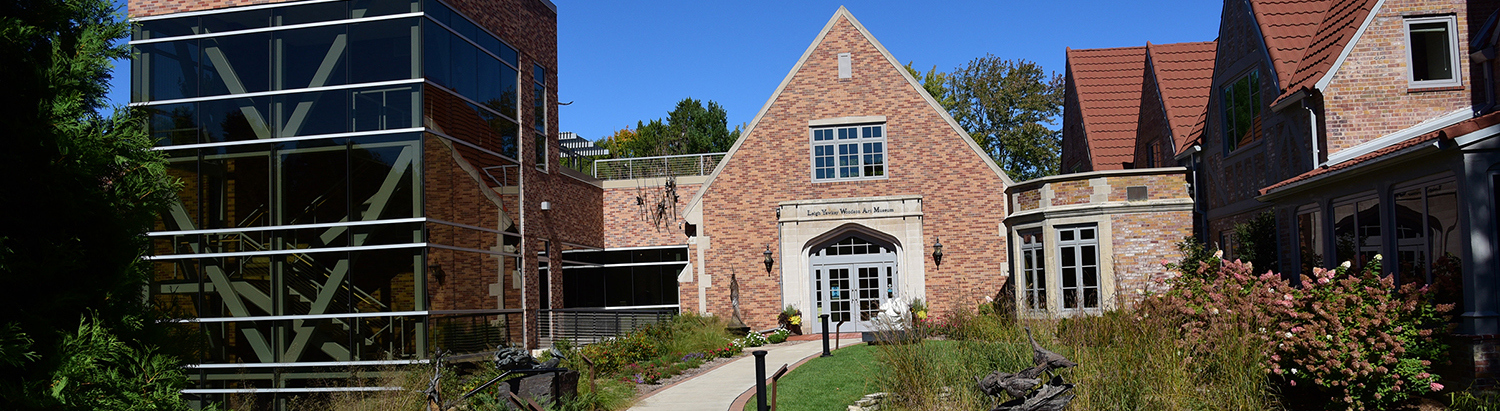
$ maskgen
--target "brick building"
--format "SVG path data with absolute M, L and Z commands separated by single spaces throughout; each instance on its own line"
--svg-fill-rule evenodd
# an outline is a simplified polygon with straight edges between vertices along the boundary
M 1492 385 L 1496 350 L 1495 334 L 1500 334 L 1500 300 L 1493 292 L 1500 267 L 1495 255 L 1500 156 L 1495 136 L 1500 133 L 1500 114 L 1496 114 L 1497 3 L 1492 1 L 1372 0 L 1227 0 L 1224 4 L 1205 105 L 1201 107 L 1202 133 L 1178 146 L 1177 161 L 1194 171 L 1199 237 L 1234 254 L 1233 226 L 1266 212 L 1276 220 L 1278 259 L 1272 268 L 1289 276 L 1347 261 L 1359 267 L 1378 254 L 1383 256 L 1383 269 L 1402 283 L 1436 284 L 1444 301 L 1457 303 L 1456 377 Z M 1144 161 L 1141 151 L 1125 157 L 1124 143 L 1114 142 L 1105 151 L 1081 153 L 1074 142 L 1072 165 L 1100 154 L 1104 167 Z M 1067 120 L 1074 130 L 1087 125 L 1087 95 L 1080 97 L 1085 121 Z M 1070 70 L 1074 70 L 1074 57 L 1088 54 L 1070 51 Z M 1139 129 L 1149 127 L 1143 113 Z
M 315 390 L 327 379 L 371 374 L 389 365 L 425 362 L 437 349 L 461 354 L 488 351 L 504 344 L 539 345 L 539 313 L 563 298 L 558 274 L 545 269 L 562 250 L 602 248 L 603 190 L 597 179 L 561 166 L 556 129 L 556 7 L 547 0 L 165 1 L 130 1 L 129 14 L 139 28 L 133 37 L 132 104 L 151 113 L 149 129 L 170 161 L 170 173 L 185 182 L 178 205 L 163 215 L 153 233 L 151 301 L 182 318 L 181 328 L 200 337 L 199 354 L 188 366 L 197 384 L 186 392 L 207 403 L 238 395 L 260 396 L 259 403 L 283 406 L 287 397 Z

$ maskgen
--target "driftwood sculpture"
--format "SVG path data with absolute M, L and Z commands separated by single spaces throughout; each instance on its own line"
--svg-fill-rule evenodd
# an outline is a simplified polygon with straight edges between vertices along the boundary
M 1033 350 L 1033 366 L 1014 374 L 997 371 L 983 377 L 976 377 L 979 390 L 987 395 L 998 398 L 1002 392 L 1012 396 L 1012 400 L 999 403 L 991 411 L 1062 411 L 1075 396 L 1071 391 L 1074 385 L 1065 382 L 1060 375 L 1055 375 L 1051 371 L 1076 366 L 1077 364 L 1058 354 L 1042 347 L 1036 342 L 1027 327 L 1026 331 Z M 1043 385 L 1041 378 L 1042 374 L 1052 374 L 1051 378 Z

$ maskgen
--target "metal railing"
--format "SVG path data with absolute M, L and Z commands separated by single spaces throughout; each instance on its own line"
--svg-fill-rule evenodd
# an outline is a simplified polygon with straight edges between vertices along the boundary
M 726 153 L 697 154 L 598 160 L 594 162 L 594 177 L 603 180 L 634 179 L 676 176 L 700 176 L 712 173 Z
M 450 314 L 435 315 L 429 318 L 430 340 L 432 346 L 451 353 L 462 354 L 493 351 L 500 347 L 505 347 L 520 344 L 524 339 L 522 334 L 524 319 L 523 311 L 518 309 L 496 310 L 487 313 L 454 315 Z
M 622 309 L 618 310 L 600 309 L 540 309 L 539 322 L 540 339 L 543 346 L 548 346 L 557 341 L 566 339 L 576 344 L 593 343 L 623 335 L 647 326 L 668 321 L 677 314 L 677 308 L 665 309 Z

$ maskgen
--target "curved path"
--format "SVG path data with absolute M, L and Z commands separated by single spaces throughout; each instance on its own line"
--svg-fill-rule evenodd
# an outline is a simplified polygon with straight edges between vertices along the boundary
M 637 402 L 629 411 L 658 411 L 681 410 L 728 411 L 737 398 L 755 385 L 755 359 L 753 355 L 746 355 L 734 361 L 652 393 Z M 766 372 L 768 376 L 784 364 L 791 366 L 807 358 L 819 355 L 822 351 L 822 339 L 804 340 L 807 336 L 799 336 L 796 341 L 747 349 L 746 353 L 756 350 L 766 350 Z M 860 343 L 859 334 L 845 333 L 838 346 L 844 347 Z M 831 347 L 835 341 L 830 340 Z

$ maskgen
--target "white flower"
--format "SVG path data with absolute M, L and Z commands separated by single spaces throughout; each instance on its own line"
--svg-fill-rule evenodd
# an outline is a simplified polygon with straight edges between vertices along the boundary
M 1209 312 L 1213 315 L 1217 315 L 1219 314 L 1219 310 L 1216 308 L 1210 308 Z
M 1214 258 L 1219 259 L 1221 259 L 1223 255 L 1223 251 L 1221 250 L 1217 250 L 1214 255 Z
M 1146 294 L 1146 290 L 1144 289 L 1136 289 L 1135 291 L 1137 295 L 1142 295 Z
M 1290 371 L 1293 374 L 1297 374 L 1298 372 L 1299 371 L 1295 368 L 1291 368 Z
M 1339 265 L 1341 266 L 1339 267 L 1347 269 L 1351 267 L 1351 265 L 1352 265 L 1350 261 L 1345 261 Z
M 1263 327 L 1261 327 L 1257 330 L 1262 333 L 1266 332 L 1266 329 Z
M 1381 261 L 1382 259 L 1382 255 L 1378 254 L 1377 254 L 1373 256 L 1373 259 L 1376 261 Z
M 1291 338 L 1293 337 L 1293 333 L 1289 332 L 1286 332 L 1284 337 Z

